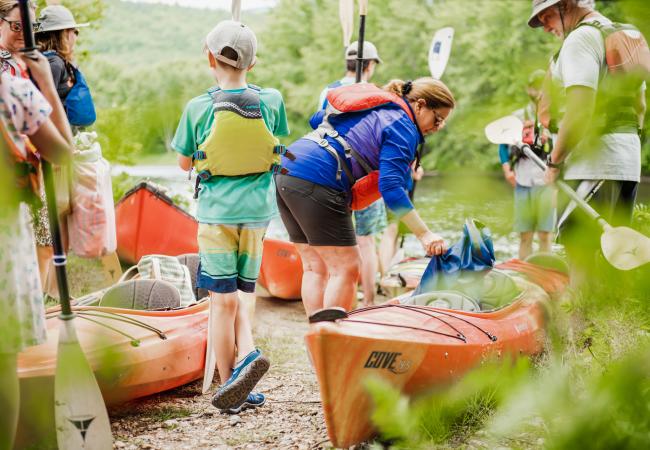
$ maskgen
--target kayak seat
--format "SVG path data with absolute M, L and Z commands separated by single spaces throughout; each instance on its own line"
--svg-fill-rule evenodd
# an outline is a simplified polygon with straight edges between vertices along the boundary
M 178 289 L 168 282 L 161 280 L 139 279 L 132 279 L 115 285 L 106 291 L 100 301 L 98 306 L 121 308 L 139 310 L 154 310 L 180 308 L 181 304 L 181 298 Z
M 477 312 L 481 310 L 479 302 L 464 293 L 456 291 L 434 291 L 405 298 L 404 304 L 422 306 L 430 306 L 434 307 L 472 312 Z
M 209 296 L 209 291 L 205 289 L 201 288 L 197 288 L 196 284 L 200 261 L 199 254 L 195 253 L 190 253 L 177 256 L 177 259 L 188 268 L 191 278 L 192 286 L 197 302 L 201 299 Z

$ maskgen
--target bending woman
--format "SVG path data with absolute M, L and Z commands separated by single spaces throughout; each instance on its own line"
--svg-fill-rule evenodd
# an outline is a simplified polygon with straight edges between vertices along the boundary
M 281 217 L 302 258 L 303 266 L 302 298 L 308 316 L 322 308 L 339 306 L 349 310 L 353 304 L 359 271 L 360 258 L 350 209 L 351 187 L 348 172 L 357 180 L 366 173 L 355 157 L 346 158 L 343 148 L 335 138 L 326 135 L 328 145 L 338 153 L 337 158 L 308 135 L 292 144 L 288 149 L 295 158 L 282 157 L 282 167 L 289 172 L 276 175 L 277 199 Z M 404 108 L 392 102 L 367 110 L 337 115 L 329 120 L 330 124 L 373 170 L 379 170 L 379 190 L 387 207 L 397 215 L 417 237 L 428 255 L 440 255 L 447 249 L 442 238 L 430 231 L 415 209 L 407 193 L 411 175 L 411 165 L 425 136 L 441 129 L 455 105 L 453 95 L 443 83 L 432 78 L 421 78 L 414 81 L 393 80 L 383 89 L 405 100 Z M 321 123 L 326 111 L 319 111 L 311 119 L 312 128 L 317 128 Z M 342 172 L 338 167 L 339 161 L 348 166 Z

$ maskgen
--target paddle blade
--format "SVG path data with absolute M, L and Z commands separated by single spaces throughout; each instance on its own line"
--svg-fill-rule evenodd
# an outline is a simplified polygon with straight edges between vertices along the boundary
M 428 61 L 430 72 L 433 78 L 440 79 L 447 65 L 450 55 L 454 33 L 454 29 L 451 27 L 447 27 L 439 30 L 434 35 L 429 51 Z
M 650 262 L 650 238 L 642 234 L 635 230 L 625 227 L 612 227 L 606 229 L 601 236 L 601 247 L 606 260 L 614 267 L 620 270 L 631 270 L 641 266 Z
M 504 144 L 513 145 L 518 143 L 521 141 L 523 132 L 523 124 L 521 120 L 514 116 L 510 115 L 497 120 L 487 125 L 485 129 L 485 135 L 489 141 L 495 144 Z
M 202 393 L 205 394 L 210 390 L 214 377 L 216 366 L 216 356 L 214 350 L 214 343 L 212 333 L 214 326 L 213 322 L 216 320 L 217 313 L 216 312 L 216 302 L 213 300 L 207 300 L 210 302 L 208 323 L 206 333 L 207 331 L 207 340 L 204 373 L 202 389 Z
M 60 324 L 56 371 L 55 376 L 55 418 L 58 448 L 63 449 L 107 450 L 112 448 L 112 437 L 108 415 L 101 393 L 93 372 L 79 344 L 74 326 L 74 320 L 61 320 Z
M 231 5 L 232 20 L 235 21 L 240 21 L 241 13 L 241 0 L 232 0 Z
M 343 44 L 346 49 L 350 45 L 351 41 L 351 37 L 353 32 L 354 16 L 354 0 L 339 0 L 339 16 L 342 30 L 343 38 Z

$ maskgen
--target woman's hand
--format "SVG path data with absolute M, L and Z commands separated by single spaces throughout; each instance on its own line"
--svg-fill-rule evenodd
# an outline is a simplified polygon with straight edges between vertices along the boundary
M 51 88 L 55 89 L 50 65 L 46 57 L 39 52 L 35 51 L 24 55 L 23 60 L 27 65 L 32 78 L 39 88 L 42 92 L 46 89 Z
M 445 253 L 447 249 L 447 245 L 442 237 L 428 230 L 427 232 L 417 237 L 419 240 L 426 252 L 427 256 L 437 256 L 441 255 Z

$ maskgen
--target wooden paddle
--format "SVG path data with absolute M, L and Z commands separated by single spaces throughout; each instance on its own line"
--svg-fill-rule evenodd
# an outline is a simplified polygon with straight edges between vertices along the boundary
M 570 187 L 559 179 L 555 184 L 595 221 L 600 225 L 603 230 L 601 237 L 601 249 L 607 261 L 614 267 L 620 270 L 630 270 L 641 266 L 650 262 L 650 238 L 628 227 L 613 227 L 606 221 L 581 197 Z M 541 169 L 546 169 L 546 165 L 532 150 L 528 145 L 522 143 L 523 122 L 515 116 L 507 116 L 489 124 L 485 129 L 485 133 L 489 141 L 496 144 L 516 145 L 523 149 L 525 155 L 537 164 Z
M 351 43 L 351 38 L 353 30 L 354 14 L 354 0 L 339 0 L 339 17 L 342 30 L 344 52 Z
M 82 350 L 77 337 L 70 302 L 66 270 L 66 257 L 63 251 L 56 200 L 52 166 L 44 160 L 42 164 L 43 169 L 50 229 L 53 241 L 55 266 L 61 305 L 59 336 L 54 392 L 57 442 L 60 449 L 74 449 L 78 448 L 104 450 L 111 449 L 113 441 L 107 411 L 98 385 L 93 372 Z M 22 51 L 26 57 L 34 58 L 36 48 L 33 35 L 29 4 L 28 0 L 20 0 L 19 4 L 25 47 Z

